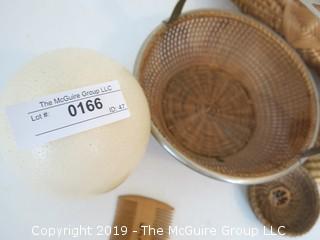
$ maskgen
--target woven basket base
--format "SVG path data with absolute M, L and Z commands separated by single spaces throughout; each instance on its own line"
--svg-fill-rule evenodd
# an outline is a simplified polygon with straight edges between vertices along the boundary
M 231 155 L 237 152 L 245 147 L 253 133 L 255 127 L 254 108 L 250 96 L 242 84 L 227 73 L 210 65 L 194 65 L 175 74 L 170 80 L 164 95 L 162 106 L 163 115 L 168 129 L 178 142 L 191 152 L 206 157 L 223 157 Z

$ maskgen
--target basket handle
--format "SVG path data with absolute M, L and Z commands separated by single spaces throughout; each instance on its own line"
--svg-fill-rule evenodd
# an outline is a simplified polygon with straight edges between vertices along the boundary
M 320 154 L 320 147 L 316 146 L 317 147 L 314 147 L 310 149 L 307 150 L 301 154 L 301 158 L 305 158 L 314 156 Z
M 180 16 L 184 6 L 186 2 L 186 0 L 179 0 L 174 9 L 169 19 L 166 23 L 169 24 L 173 22 Z

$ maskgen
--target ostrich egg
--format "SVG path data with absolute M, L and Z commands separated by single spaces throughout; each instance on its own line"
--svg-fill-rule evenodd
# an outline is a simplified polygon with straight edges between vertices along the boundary
M 139 163 L 146 149 L 150 133 L 150 115 L 146 99 L 142 90 L 135 78 L 122 66 L 93 50 L 83 49 L 61 49 L 44 54 L 36 58 L 25 66 L 1 89 L 0 100 L 0 145 L 1 161 L 8 161 L 21 176 L 36 189 L 44 188 L 54 192 L 78 195 L 99 193 L 109 191 L 123 182 Z M 125 118 L 104 123 L 100 126 L 80 130 L 75 133 L 57 138 L 31 147 L 22 148 L 17 144 L 19 136 L 15 131 L 8 113 L 9 107 L 34 101 L 40 98 L 75 89 L 79 89 L 103 83 L 107 83 L 115 80 L 120 87 L 120 93 L 125 101 L 129 115 Z M 73 100 L 74 106 L 69 110 L 72 114 L 83 109 L 74 109 L 80 103 Z M 18 122 L 20 131 L 27 126 Z

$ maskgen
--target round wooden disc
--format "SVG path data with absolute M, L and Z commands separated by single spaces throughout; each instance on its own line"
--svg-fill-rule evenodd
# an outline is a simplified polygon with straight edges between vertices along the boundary
M 256 215 L 265 226 L 277 229 L 281 226 L 286 227 L 281 230 L 288 235 L 301 235 L 309 231 L 316 222 L 319 215 L 320 208 L 319 205 L 319 194 L 317 186 L 313 179 L 309 175 L 307 171 L 301 167 L 288 175 L 276 181 L 260 185 L 256 185 L 249 187 L 248 192 L 249 200 L 252 208 Z

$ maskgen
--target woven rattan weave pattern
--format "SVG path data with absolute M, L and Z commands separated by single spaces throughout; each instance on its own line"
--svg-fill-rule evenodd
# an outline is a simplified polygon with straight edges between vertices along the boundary
M 319 157 L 315 157 L 308 160 L 304 165 L 304 166 L 308 171 L 313 178 L 315 179 L 318 184 L 320 184 L 320 159 Z
M 300 53 L 304 60 L 320 74 L 320 40 L 319 36 L 320 30 L 320 20 L 306 7 L 298 0 L 232 0 L 243 12 L 256 18 L 266 24 L 285 37 L 289 44 L 293 47 Z M 320 10 L 320 5 L 313 5 L 316 9 Z
M 244 148 L 247 144 L 252 135 L 255 128 L 255 122 L 254 111 L 252 101 L 246 89 L 242 87 L 241 82 L 234 79 L 222 70 L 209 65 L 194 65 L 175 74 L 170 80 L 164 93 L 162 105 L 164 120 L 171 136 L 175 136 L 176 140 L 185 148 L 192 152 L 204 157 L 218 157 L 221 159 L 227 156 L 234 154 Z M 196 142 L 202 144 L 195 144 Z
M 243 16 L 217 11 L 195 11 L 183 15 L 171 23 L 162 25 L 150 36 L 141 52 L 137 62 L 135 72 L 145 92 L 151 108 L 153 125 L 164 139 L 176 150 L 193 163 L 215 173 L 238 178 L 257 178 L 275 174 L 297 163 L 300 154 L 313 145 L 317 132 L 317 96 L 314 85 L 306 68 L 295 52 L 281 39 L 268 29 L 252 19 Z
M 252 186 L 248 190 L 248 194 L 251 206 L 257 216 L 265 226 L 269 227 L 271 226 L 276 229 L 281 226 L 285 226 L 280 230 L 289 235 L 300 235 L 305 233 L 310 230 L 317 220 L 319 215 L 320 207 L 319 193 L 316 185 L 313 179 L 308 174 L 306 170 L 301 167 L 288 175 L 280 179 L 270 183 Z

